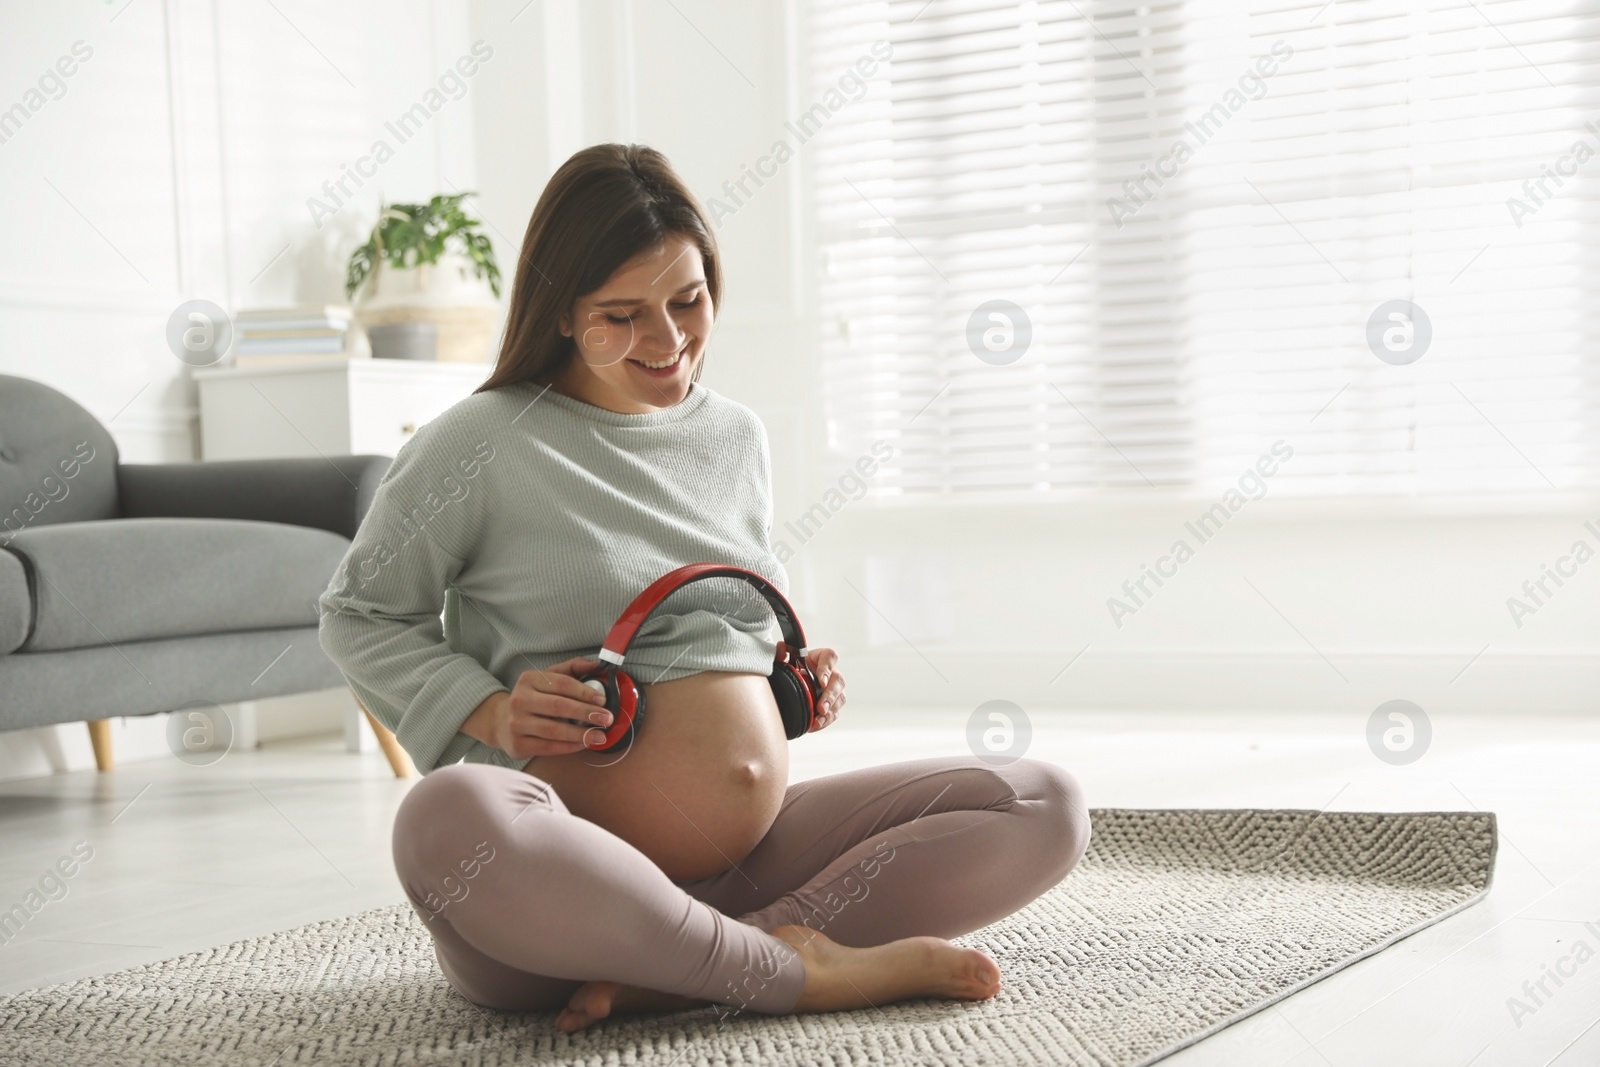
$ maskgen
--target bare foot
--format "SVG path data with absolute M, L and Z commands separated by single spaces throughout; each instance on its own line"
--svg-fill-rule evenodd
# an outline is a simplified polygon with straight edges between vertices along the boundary
M 979 950 L 960 947 L 936 937 L 914 937 L 864 949 L 844 946 L 805 926 L 779 926 L 771 933 L 798 951 L 806 967 L 806 982 L 796 1012 L 823 1012 L 853 1009 L 922 997 L 970 1000 L 991 999 L 1000 989 L 999 965 Z
M 707 1003 L 702 1000 L 606 981 L 591 981 L 580 986 L 569 999 L 568 1006 L 559 1013 L 556 1024 L 559 1031 L 570 1033 L 586 1028 L 601 1019 L 613 1015 L 685 1009 Z
M 804 926 L 782 926 L 771 933 L 795 949 L 806 966 L 806 982 L 796 1012 L 827 1012 L 876 1006 L 919 997 L 970 1000 L 990 999 L 1000 990 L 1000 967 L 982 951 L 960 947 L 936 937 L 915 937 L 867 948 L 845 947 Z M 592 981 L 578 987 L 556 1020 L 558 1030 L 570 1034 L 612 1015 L 688 1009 L 708 1002 L 608 981 Z

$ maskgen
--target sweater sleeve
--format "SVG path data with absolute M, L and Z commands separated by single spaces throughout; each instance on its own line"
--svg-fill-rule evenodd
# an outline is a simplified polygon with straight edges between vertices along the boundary
M 320 643 L 370 712 L 394 733 L 422 773 L 464 759 L 519 768 L 524 762 L 459 732 L 460 723 L 488 696 L 508 688 L 473 657 L 451 648 L 440 621 L 447 591 L 479 547 L 485 533 L 489 501 L 483 470 L 495 460 L 495 448 L 465 420 L 447 413 L 422 428 L 401 450 L 378 488 L 371 507 L 321 601 Z

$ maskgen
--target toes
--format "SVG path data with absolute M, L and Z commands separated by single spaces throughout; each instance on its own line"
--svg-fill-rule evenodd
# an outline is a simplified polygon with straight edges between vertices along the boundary
M 579 987 L 569 999 L 568 1006 L 558 1015 L 557 1026 L 569 1032 L 584 1028 L 609 1015 L 616 990 L 614 983 L 604 982 L 589 982 Z
M 972 950 L 964 951 L 958 960 L 951 960 L 946 995 L 962 999 L 980 1000 L 992 998 L 1000 989 L 1000 972 L 997 964 L 985 954 Z
M 556 1021 L 557 1029 L 568 1034 L 590 1027 L 606 1016 L 606 1012 L 591 1012 L 569 1006 L 561 1010 Z
M 981 956 L 973 960 L 967 974 L 974 994 L 985 999 L 996 994 L 1000 987 L 1000 971 L 998 965 L 987 956 Z
M 684 996 L 660 992 L 608 981 L 585 982 L 573 992 L 566 1007 L 561 1010 L 556 1021 L 557 1029 L 568 1033 L 583 1029 L 611 1016 L 640 1012 L 681 1010 L 702 1005 L 705 1001 Z

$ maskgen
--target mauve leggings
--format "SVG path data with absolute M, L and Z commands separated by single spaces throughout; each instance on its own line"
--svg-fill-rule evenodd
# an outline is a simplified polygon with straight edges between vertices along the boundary
M 1024 759 L 1000 767 L 966 757 L 911 760 L 792 784 L 769 832 L 735 868 L 703 880 L 675 883 L 634 847 L 592 822 L 573 816 L 550 787 L 530 774 L 478 763 L 437 768 L 414 786 L 397 813 L 392 841 L 397 871 L 412 904 L 432 935 L 439 964 L 454 988 L 473 1003 L 503 1010 L 546 1010 L 562 1006 L 581 981 L 609 980 L 766 1013 L 791 1012 L 803 990 L 805 967 L 793 949 L 767 932 L 784 924 L 806 925 L 847 946 L 872 946 L 915 935 L 957 936 L 1003 918 L 1056 884 L 1075 866 L 1089 842 L 1089 820 L 1080 789 L 1070 774 L 1050 763 Z

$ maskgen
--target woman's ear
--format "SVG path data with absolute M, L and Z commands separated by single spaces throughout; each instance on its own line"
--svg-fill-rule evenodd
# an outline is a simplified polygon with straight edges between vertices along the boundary
M 560 334 L 571 339 L 573 335 L 571 313 L 565 313 L 559 318 L 558 327 Z

